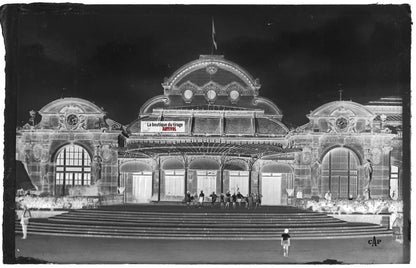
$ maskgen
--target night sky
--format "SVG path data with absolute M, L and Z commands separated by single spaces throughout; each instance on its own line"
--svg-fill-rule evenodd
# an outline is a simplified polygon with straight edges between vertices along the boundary
M 39 110 L 48 103 L 60 97 L 76 97 L 88 99 L 104 109 L 109 117 L 123 124 L 128 124 L 136 118 L 142 104 L 150 98 L 163 93 L 162 82 L 181 66 L 198 58 L 200 54 L 211 54 L 211 17 L 215 19 L 216 37 L 219 48 L 217 53 L 245 68 L 255 78 L 259 78 L 262 85 L 260 95 L 271 99 L 284 113 L 283 121 L 289 125 L 300 125 L 307 122 L 306 114 L 327 102 L 339 99 L 338 89 L 344 90 L 343 99 L 356 101 L 361 103 L 387 96 L 400 95 L 410 90 L 410 12 L 408 6 L 185 6 L 120 6 L 42 5 L 38 6 L 22 6 L 16 30 L 17 38 L 17 58 L 18 104 L 17 125 L 22 126 L 29 118 L 28 110 Z

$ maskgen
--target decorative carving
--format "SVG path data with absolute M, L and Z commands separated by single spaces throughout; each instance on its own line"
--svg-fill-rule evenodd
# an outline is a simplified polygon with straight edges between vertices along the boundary
M 37 112 L 33 110 L 32 110 L 28 113 L 30 114 L 30 118 L 29 121 L 34 128 L 35 123 L 35 119 Z
M 310 164 L 312 157 L 312 156 L 310 148 L 304 148 L 304 150 L 302 152 L 302 160 L 303 164 Z
M 371 152 L 372 154 L 372 162 L 375 164 L 380 164 L 381 160 L 381 156 L 382 154 L 380 149 L 378 148 L 374 148 L 374 150 L 373 148 Z
M 101 157 L 97 155 L 96 154 L 93 158 L 93 165 L 92 170 L 93 168 L 93 173 L 95 176 L 95 180 L 97 181 L 101 179 L 101 175 L 102 161 Z
M 348 126 L 348 120 L 344 117 L 340 117 L 336 119 L 336 125 L 339 130 L 345 130 Z
M 33 151 L 33 156 L 36 161 L 39 161 L 41 159 L 42 153 L 42 146 L 40 144 L 36 144 L 33 148 L 32 153 Z
M 77 126 L 79 122 L 79 119 L 77 115 L 73 114 L 68 114 L 66 118 L 66 122 L 71 128 Z
M 370 190 L 370 184 L 372 180 L 373 167 L 371 161 L 367 159 L 367 162 L 363 165 L 364 173 L 364 195 L 365 199 L 371 199 Z
M 50 155 L 49 154 L 49 150 L 47 149 L 43 149 L 42 152 L 41 158 L 41 162 L 48 162 L 49 160 Z
M 79 122 L 76 128 L 76 130 L 85 130 L 86 128 L 86 117 L 84 115 L 80 115 L 79 118 Z
M 356 127 L 357 121 L 355 117 L 351 117 L 349 120 L 348 126 L 347 128 L 347 132 L 357 133 L 355 132 L 357 132 Z
M 336 126 L 335 119 L 333 118 L 331 118 L 327 120 L 328 125 L 329 127 L 327 132 L 331 133 L 335 133 L 337 132 L 337 128 Z
M 102 148 L 102 157 L 105 162 L 109 162 L 111 161 L 113 157 L 113 153 L 109 145 L 104 145 Z
M 108 117 L 105 121 L 109 127 L 109 130 L 123 130 L 123 126 L 119 123 L 111 119 L 108 119 Z
M 317 188 L 318 186 L 318 181 L 320 180 L 321 172 L 321 163 L 317 160 L 311 167 L 311 178 L 312 188 Z
M 382 150 L 384 154 L 386 154 L 393 150 L 393 147 L 389 146 L 383 146 Z
M 86 116 L 81 113 L 85 113 L 84 112 L 80 107 L 72 105 L 68 105 L 70 106 L 66 106 L 60 110 L 59 120 L 59 124 L 58 129 L 61 130 L 84 130 L 87 128 L 86 125 L 87 120 Z
M 218 70 L 218 67 L 216 65 L 212 64 L 208 65 L 206 68 L 206 72 L 210 74 L 210 75 L 214 75 Z
M 66 130 L 67 128 L 65 121 L 65 115 L 61 114 L 59 117 L 59 124 L 58 129 L 61 130 Z
M 334 110 L 331 114 L 331 116 L 336 117 L 342 116 L 345 117 L 351 117 L 355 116 L 354 111 L 353 113 L 350 109 L 346 109 L 344 106 L 340 106 L 340 107 Z

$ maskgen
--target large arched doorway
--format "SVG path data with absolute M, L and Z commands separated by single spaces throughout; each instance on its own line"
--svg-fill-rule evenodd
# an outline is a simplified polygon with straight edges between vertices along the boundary
M 292 170 L 288 164 L 280 163 L 273 164 L 269 164 L 265 166 L 261 169 L 261 181 L 260 185 L 262 197 L 262 205 L 279 205 L 284 204 L 283 196 L 285 195 L 285 191 L 289 188 L 293 188 L 293 174 Z
M 347 198 L 351 195 L 355 198 L 359 193 L 359 181 L 358 176 L 359 160 L 356 154 L 348 148 L 335 148 L 328 152 L 323 159 L 322 164 L 322 176 L 320 188 L 321 190 L 321 195 L 330 190 L 333 198 Z
M 89 154 L 83 147 L 76 145 L 72 144 L 63 147 L 58 153 L 56 159 L 55 186 L 55 195 L 67 195 L 69 192 L 69 188 L 76 186 L 87 186 L 91 184 L 91 159 Z
M 126 202 L 133 203 L 148 203 L 151 201 L 152 193 L 152 179 L 153 175 L 151 167 L 145 163 L 137 161 L 132 161 L 123 164 L 120 166 L 121 184 L 122 187 L 125 187 Z

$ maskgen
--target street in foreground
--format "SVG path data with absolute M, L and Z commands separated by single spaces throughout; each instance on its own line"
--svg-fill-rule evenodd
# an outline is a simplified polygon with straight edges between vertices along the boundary
M 30 235 L 26 241 L 16 235 L 16 257 L 23 256 L 54 263 L 158 263 L 162 264 L 189 263 L 197 264 L 216 263 L 270 263 L 305 263 L 322 262 L 328 259 L 343 263 L 403 263 L 403 245 L 390 238 L 383 238 L 378 245 L 370 244 L 368 240 L 373 238 L 306 240 L 292 240 L 292 244 L 288 258 L 283 257 L 280 241 L 255 241 L 173 240 L 147 240 L 125 239 L 90 238 L 62 237 L 50 236 Z

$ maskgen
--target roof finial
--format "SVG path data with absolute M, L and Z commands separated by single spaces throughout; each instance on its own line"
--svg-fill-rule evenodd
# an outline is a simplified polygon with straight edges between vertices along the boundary
M 342 94 L 343 90 L 341 89 L 337 91 L 339 92 L 339 100 L 342 101 Z

